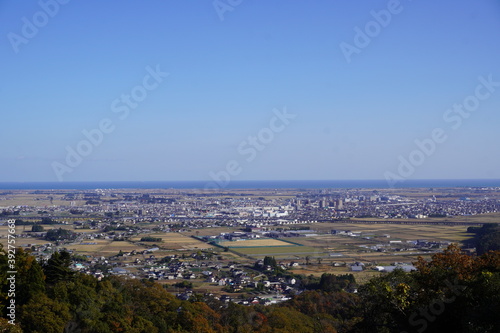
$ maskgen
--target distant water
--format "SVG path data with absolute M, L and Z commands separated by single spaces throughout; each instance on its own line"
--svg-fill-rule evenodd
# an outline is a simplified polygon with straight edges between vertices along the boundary
M 142 182 L 136 181 L 103 181 L 101 182 L 0 182 L 0 190 L 28 189 L 37 189 L 41 190 L 54 189 L 135 189 L 167 189 L 171 188 L 178 189 L 205 189 L 209 183 L 208 188 L 216 188 L 214 181 L 146 181 Z M 358 188 L 389 188 L 387 181 L 383 180 L 303 180 L 251 181 L 234 181 L 229 182 L 226 186 L 217 187 L 223 189 L 305 189 Z M 431 180 L 408 180 L 396 184 L 394 188 L 428 188 L 451 187 L 500 187 L 500 179 L 486 179 L 452 180 L 448 179 L 442 180 L 433 179 Z

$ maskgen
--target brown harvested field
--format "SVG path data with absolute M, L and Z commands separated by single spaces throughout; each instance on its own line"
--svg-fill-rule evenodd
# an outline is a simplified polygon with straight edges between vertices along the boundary
M 408 240 L 425 239 L 431 241 L 444 241 L 459 242 L 472 236 L 466 233 L 466 226 L 420 225 L 358 224 L 349 224 L 333 225 L 317 224 L 310 227 L 322 226 L 323 230 L 334 229 L 357 231 L 362 232 L 362 237 L 352 237 L 344 235 L 331 235 L 327 234 L 311 237 L 304 237 L 290 238 L 289 240 L 318 250 L 318 254 L 323 254 L 322 259 L 323 263 L 332 263 L 337 261 L 344 262 L 354 262 L 354 261 L 383 263 L 387 264 L 395 262 L 415 262 L 419 256 L 428 258 L 432 255 L 428 252 L 415 250 L 409 251 L 399 251 L 377 252 L 367 248 L 379 244 L 387 244 L 392 240 L 400 240 L 404 243 Z M 363 239 L 364 235 L 369 235 L 370 239 Z M 383 237 L 384 233 L 390 235 L 390 238 Z
M 319 248 L 310 247 L 302 246 L 277 246 L 273 247 L 250 247 L 234 248 L 230 250 L 248 256 L 252 258 L 263 258 L 266 256 L 272 256 L 277 259 L 294 260 L 308 256 L 313 257 L 323 257 L 325 254 L 323 250 Z
M 221 252 L 220 255 L 221 255 L 227 260 L 242 260 L 242 258 L 239 254 L 229 251 L 227 252 Z
M 349 268 L 345 266 L 339 267 L 334 267 L 330 265 L 319 265 L 313 264 L 311 265 L 303 265 L 298 268 L 295 268 L 290 271 L 296 274 L 302 274 L 307 276 L 312 275 L 318 277 L 324 273 L 328 273 L 337 275 L 346 274 L 353 274 L 355 278 L 358 283 L 363 283 L 369 280 L 371 278 L 382 274 L 372 269 L 366 269 L 360 272 L 352 272 Z
M 32 237 L 16 237 L 16 243 L 15 243 L 17 247 L 26 247 L 28 246 L 45 244 L 50 242 L 43 239 Z M 73 225 L 43 225 L 45 231 L 56 228 L 68 229 L 78 233 L 88 233 L 95 232 L 95 230 L 87 229 L 73 229 Z M 0 226 L 0 242 L 5 248 L 7 243 L 7 226 Z M 31 231 L 31 225 L 19 225 L 15 227 L 16 232 L 16 236 L 18 236 L 25 231 Z
M 457 217 L 454 219 L 462 219 L 466 222 L 487 223 L 500 223 L 500 212 L 496 212 L 494 213 L 484 214 L 471 216 L 461 217 Z
M 230 233 L 238 230 L 237 228 L 227 227 L 215 227 L 211 228 L 207 228 L 193 229 L 186 232 L 181 233 L 187 236 L 213 236 L 218 235 L 221 233 Z
M 62 200 L 65 195 L 57 194 L 40 194 L 28 193 L 32 190 L 27 191 L 25 190 L 12 190 L 11 193 L 0 196 L 0 208 L 10 207 L 15 206 L 27 206 L 48 207 L 53 205 L 64 206 L 70 206 L 72 201 Z M 80 206 L 86 203 L 82 200 L 74 200 L 73 202 L 75 206 Z M 50 201 L 50 197 L 52 197 L 52 202 Z
M 319 224 L 311 225 L 311 228 L 320 231 L 326 231 L 334 229 L 345 230 L 350 230 L 354 232 L 361 232 L 362 237 L 366 235 L 371 236 L 376 235 L 381 236 L 385 234 L 391 235 L 385 241 L 387 242 L 390 240 L 410 240 L 423 239 L 439 241 L 447 241 L 458 242 L 466 239 L 471 238 L 471 234 L 466 233 L 467 226 L 428 225 L 410 225 L 388 224 L 364 224 L 332 223 L 323 223 Z M 351 242 L 358 238 L 343 236 L 338 236 L 347 239 L 351 238 Z M 378 242 L 383 242 L 384 237 L 374 238 Z M 344 241 L 346 244 L 348 241 Z
M 290 241 L 306 246 L 321 247 L 323 248 L 336 247 L 340 244 L 344 244 L 357 243 L 356 239 L 345 237 L 333 235 L 318 235 L 320 236 L 308 237 L 297 237 L 289 238 Z
M 32 237 L 25 237 L 21 238 L 17 236 L 23 231 L 24 227 L 26 227 L 26 230 L 31 230 L 31 226 L 16 226 L 15 231 L 16 229 L 15 238 L 15 247 L 24 247 L 30 245 L 38 244 L 38 245 L 42 244 L 49 243 L 48 241 L 42 240 Z M 4 249 L 7 248 L 8 234 L 8 225 L 4 225 L 0 227 L 0 244 L 3 244 Z
M 106 245 L 101 249 L 99 250 L 99 254 L 106 256 L 117 254 L 121 251 L 126 252 L 130 252 L 134 250 L 138 251 L 142 251 L 147 249 L 148 247 L 141 246 L 130 242 L 124 241 L 113 241 Z
M 255 239 L 236 241 L 228 241 L 219 243 L 220 246 L 232 248 L 247 247 L 261 247 L 284 246 L 297 246 L 277 239 L 271 238 L 266 238 L 264 239 Z
M 382 253 L 374 252 L 372 253 L 361 253 L 357 255 L 349 255 L 343 258 L 353 259 L 351 260 L 355 261 L 366 262 L 370 262 L 380 264 L 391 264 L 395 262 L 402 262 L 409 263 L 417 261 L 419 256 L 426 258 L 430 258 L 430 254 L 424 253 L 416 254 L 419 252 L 409 252 L 387 253 Z M 347 259 L 344 261 L 348 261 Z
M 96 240 L 87 240 L 81 243 L 76 243 L 67 245 L 66 247 L 68 250 L 72 250 L 75 251 L 80 254 L 87 255 L 96 255 L 99 253 L 113 241 L 109 240 L 103 240 L 100 239 Z M 116 251 L 117 252 L 120 250 Z
M 134 250 L 138 251 L 142 251 L 148 249 L 146 247 L 126 241 L 119 241 L 103 240 L 100 239 L 96 240 L 87 240 L 83 242 L 79 243 L 70 244 L 65 246 L 68 250 L 73 250 L 80 254 L 86 255 L 103 256 L 110 256 L 118 254 L 121 251 L 126 252 L 130 252 Z
M 178 233 L 155 233 L 151 234 L 144 234 L 131 238 L 131 241 L 135 242 L 139 242 L 142 237 L 150 236 L 156 238 L 160 238 L 163 240 L 157 243 L 153 242 L 149 243 L 152 245 L 155 244 L 159 247 L 163 249 L 178 250 L 183 250 L 206 249 L 213 248 L 213 245 L 211 245 L 188 236 Z M 144 242 L 140 243 L 148 244 Z
M 428 218 L 420 219 L 412 218 L 401 220 L 399 221 L 405 222 L 426 222 L 433 223 L 437 224 L 445 222 L 454 222 L 477 223 L 500 223 L 500 212 L 495 212 L 493 213 L 483 214 L 468 216 L 456 216 L 441 218 Z M 376 221 L 387 222 L 398 221 L 397 219 L 391 219 L 391 220 L 380 218 L 354 218 L 351 220 L 360 222 L 365 221 Z
M 99 230 L 87 229 L 73 229 L 72 231 L 76 232 L 77 233 L 84 233 L 82 234 L 89 233 L 94 233 L 99 232 Z
M 43 240 L 42 240 L 35 238 L 29 237 L 27 238 L 16 238 L 15 241 L 15 246 L 18 247 L 30 247 L 34 245 L 40 245 L 45 244 L 50 242 Z M 2 244 L 3 248 L 6 249 L 7 247 L 7 236 L 2 236 L 2 238 L 0 238 L 0 244 Z

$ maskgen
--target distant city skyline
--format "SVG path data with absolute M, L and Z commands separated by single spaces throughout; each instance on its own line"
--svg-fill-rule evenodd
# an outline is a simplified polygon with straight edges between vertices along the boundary
M 316 180 L 386 179 L 390 185 L 413 179 L 499 179 L 500 105 L 500 3 L 494 0 L 475 2 L 384 1 L 291 3 L 284 0 L 259 3 L 248 1 L 149 1 L 145 4 L 134 1 L 96 1 L 43 0 L 24 2 L 3 2 L 0 7 L 3 64 L 1 71 L 2 123 L 0 157 L 0 182 L 149 181 L 167 181 Z

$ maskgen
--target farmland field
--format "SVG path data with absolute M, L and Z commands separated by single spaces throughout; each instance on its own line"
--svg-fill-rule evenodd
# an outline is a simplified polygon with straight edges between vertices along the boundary
M 95 255 L 102 252 L 101 251 L 113 242 L 110 240 L 87 240 L 81 243 L 76 243 L 67 245 L 67 248 L 70 250 L 76 251 L 77 253 L 85 255 Z M 113 254 L 119 253 L 119 249 L 114 252 Z M 119 242 L 124 245 L 123 242 Z
M 294 246 L 294 245 L 277 239 L 271 238 L 265 238 L 263 239 L 255 239 L 236 241 L 231 241 L 223 242 L 219 243 L 220 246 L 232 248 L 251 247 L 258 247 L 281 246 Z
M 266 256 L 273 256 L 280 259 L 296 259 L 303 258 L 307 256 L 322 255 L 322 251 L 316 248 L 304 246 L 295 246 L 291 246 L 269 247 L 256 247 L 236 248 L 231 250 L 234 252 L 252 257 L 253 258 L 262 258 Z
M 467 233 L 467 226 L 430 225 L 408 225 L 386 224 L 364 224 L 334 223 L 323 223 L 310 226 L 316 230 L 327 231 L 332 229 L 349 230 L 356 232 L 362 232 L 362 236 L 368 235 L 366 236 L 376 235 L 381 236 L 385 234 L 390 235 L 387 241 L 396 239 L 405 240 L 425 239 L 431 241 L 446 241 L 459 242 L 471 238 L 472 235 Z M 380 242 L 382 237 L 380 238 L 375 238 Z M 346 237 L 341 237 L 345 239 Z
M 289 242 L 271 238 L 267 238 L 263 239 L 257 239 L 237 241 L 228 241 L 219 243 L 220 246 L 227 247 L 233 252 L 246 256 L 254 258 L 262 258 L 266 256 L 273 256 L 280 259 L 288 259 L 292 260 L 306 257 L 307 256 L 324 256 L 323 249 L 317 248 L 310 246 L 303 246 L 290 243 Z
M 125 241 L 113 241 L 108 244 L 102 248 L 99 252 L 101 255 L 106 256 L 117 254 L 120 250 L 124 252 L 129 252 L 133 250 L 140 251 L 146 250 L 148 248 L 146 247 L 141 246 Z
M 160 238 L 163 240 L 157 243 L 153 242 L 149 243 L 152 245 L 155 244 L 162 249 L 179 250 L 207 249 L 214 247 L 211 245 L 195 239 L 191 237 L 186 236 L 179 233 L 155 233 L 153 234 L 143 234 L 139 236 L 131 238 L 131 241 L 140 242 L 141 237 L 151 236 L 149 237 Z
M 296 246 L 279 239 L 269 239 L 264 244 L 265 239 L 250 240 L 220 243 L 221 246 L 226 246 L 233 252 L 254 258 L 261 258 L 265 256 L 274 256 L 278 259 L 299 260 L 304 260 L 307 255 L 313 261 L 322 260 L 322 262 L 331 264 L 336 261 L 349 262 L 359 261 L 376 263 L 413 262 L 420 256 L 427 258 L 433 253 L 426 251 L 413 250 L 407 251 L 399 251 L 377 252 L 367 247 L 382 244 L 387 244 L 391 241 L 399 240 L 404 244 L 409 240 L 424 239 L 430 241 L 441 241 L 460 242 L 471 237 L 466 231 L 468 226 L 428 225 L 359 224 L 335 223 L 310 224 L 311 229 L 320 233 L 319 235 L 310 237 L 302 237 L 286 238 L 286 240 L 303 246 Z M 321 234 L 332 229 L 348 230 L 361 232 L 361 237 L 351 237 L 343 235 Z
M 63 200 L 64 196 L 63 194 L 36 194 L 29 190 L 28 191 L 21 190 L 17 191 L 12 191 L 12 193 L 6 194 L 0 196 L 0 208 L 5 208 L 15 206 L 22 206 L 29 205 L 27 206 L 47 207 L 55 205 L 62 206 L 69 206 L 72 202 L 74 206 L 80 206 L 85 204 L 85 200 L 72 200 L 74 201 Z

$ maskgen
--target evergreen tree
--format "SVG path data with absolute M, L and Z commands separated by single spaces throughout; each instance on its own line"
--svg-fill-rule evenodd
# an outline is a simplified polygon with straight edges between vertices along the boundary
M 70 254 L 66 251 L 54 252 L 51 257 L 44 266 L 43 268 L 46 278 L 47 283 L 54 284 L 59 281 L 70 281 L 74 274 L 70 268 L 71 262 L 71 258 Z

